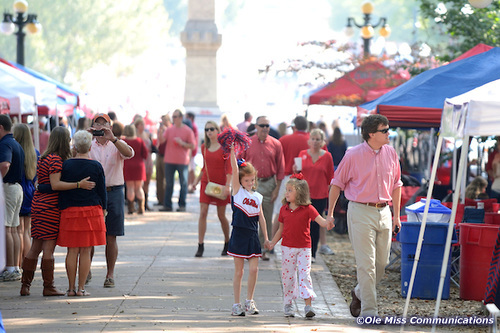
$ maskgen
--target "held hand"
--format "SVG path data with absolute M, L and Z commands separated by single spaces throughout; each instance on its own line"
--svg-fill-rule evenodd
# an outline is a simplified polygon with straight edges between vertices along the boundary
M 86 177 L 80 181 L 80 188 L 87 190 L 92 190 L 95 186 L 96 185 L 95 182 L 89 180 L 90 178 L 91 177 Z
M 330 216 L 329 216 L 326 218 L 327 224 L 328 222 L 327 229 L 330 230 L 335 226 L 334 222 L 334 218 Z
M 231 189 L 230 191 L 230 186 L 228 185 L 227 184 L 224 188 L 225 193 L 226 197 L 230 195 Z
M 264 243 L 264 247 L 269 250 L 269 251 L 273 249 L 274 245 L 273 246 L 269 240 L 266 240 Z

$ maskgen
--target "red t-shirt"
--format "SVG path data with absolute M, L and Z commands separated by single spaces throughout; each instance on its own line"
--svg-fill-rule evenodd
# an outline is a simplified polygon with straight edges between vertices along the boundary
M 314 164 L 312 158 L 308 153 L 307 150 L 302 150 L 298 156 L 302 158 L 302 173 L 309 186 L 311 199 L 319 199 L 328 198 L 329 194 L 329 185 L 331 180 L 334 176 L 334 168 L 333 159 L 330 153 L 327 151 L 321 156 L 318 159 Z
M 307 132 L 297 131 L 292 134 L 286 135 L 279 139 L 282 145 L 285 164 L 285 168 L 284 169 L 285 175 L 291 175 L 293 172 L 294 158 L 298 156 L 299 152 L 302 150 L 308 149 L 309 145 L 308 146 L 309 133 Z
M 310 226 L 310 222 L 316 219 L 319 214 L 315 208 L 311 205 L 303 206 L 299 206 L 296 210 L 291 210 L 288 204 L 281 207 L 278 220 L 283 224 L 282 241 L 282 245 L 294 248 L 311 248 Z

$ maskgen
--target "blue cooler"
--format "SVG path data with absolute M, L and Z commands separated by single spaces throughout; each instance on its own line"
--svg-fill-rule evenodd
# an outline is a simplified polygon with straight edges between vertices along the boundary
M 445 247 L 448 229 L 448 223 L 451 213 L 450 209 L 442 205 L 439 200 L 432 199 L 430 204 L 424 237 L 412 292 L 412 298 L 433 299 L 437 298 L 441 269 Z M 414 262 L 423 213 L 425 208 L 425 199 L 406 208 L 409 222 L 403 222 L 401 231 L 398 238 L 402 245 L 401 262 L 401 292 L 403 297 L 407 296 L 408 289 Z M 448 260 L 447 269 L 441 299 L 449 299 L 451 254 Z M 456 234 L 452 242 L 456 242 Z

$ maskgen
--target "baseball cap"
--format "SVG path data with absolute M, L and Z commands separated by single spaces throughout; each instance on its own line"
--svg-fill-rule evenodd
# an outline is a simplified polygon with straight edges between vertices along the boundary
M 102 118 L 106 120 L 107 122 L 111 124 L 111 120 L 109 116 L 107 114 L 103 113 L 98 113 L 94 116 L 93 121 L 95 122 L 98 118 Z

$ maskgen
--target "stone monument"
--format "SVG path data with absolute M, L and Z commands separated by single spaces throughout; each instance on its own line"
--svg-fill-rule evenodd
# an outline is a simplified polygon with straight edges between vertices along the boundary
M 219 115 L 220 113 L 217 101 L 217 84 L 216 53 L 221 45 L 222 37 L 218 32 L 215 22 L 215 0 L 189 0 L 188 5 L 188 20 L 184 30 L 181 34 L 181 41 L 186 50 L 186 76 L 184 100 L 184 106 L 187 111 L 194 111 L 199 114 L 204 115 Z

